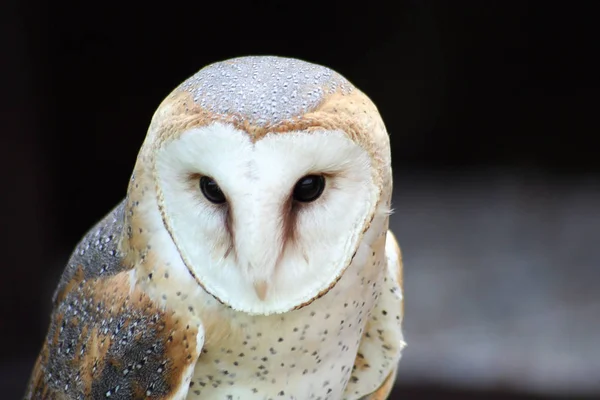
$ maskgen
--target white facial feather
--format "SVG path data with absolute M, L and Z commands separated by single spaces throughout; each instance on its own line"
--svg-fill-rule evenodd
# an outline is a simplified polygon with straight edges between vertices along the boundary
M 247 134 L 227 125 L 216 123 L 205 127 L 191 129 L 172 142 L 161 148 L 157 156 L 156 172 L 166 224 L 187 265 L 207 291 L 234 309 L 254 314 L 268 314 L 285 312 L 311 301 L 330 288 L 341 275 L 350 262 L 368 218 L 372 215 L 379 194 L 372 180 L 370 158 L 363 149 L 338 131 L 294 132 L 267 136 L 253 144 Z M 288 210 L 293 189 L 299 179 L 310 174 L 322 174 L 327 177 L 324 193 L 313 203 L 293 204 L 293 211 Z M 216 205 L 205 199 L 199 187 L 199 176 L 208 176 L 215 180 L 227 197 L 227 205 Z M 266 288 L 265 299 L 260 299 L 255 288 L 262 283 Z M 293 234 L 287 231 L 290 220 L 294 219 Z

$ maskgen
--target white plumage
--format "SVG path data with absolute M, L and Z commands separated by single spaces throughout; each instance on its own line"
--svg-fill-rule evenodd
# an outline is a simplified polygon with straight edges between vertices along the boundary
M 201 399 L 383 399 L 389 394 L 402 347 L 402 266 L 398 246 L 388 228 L 392 184 L 389 139 L 374 103 L 340 75 L 324 67 L 297 60 L 274 57 L 243 57 L 208 66 L 178 87 L 158 108 L 142 146 L 125 201 L 86 236 L 75 252 L 61 280 L 48 336 L 33 374 L 27 397 L 32 398 L 62 394 L 70 398 L 106 396 L 121 398 Z M 112 247 L 96 248 L 82 259 L 77 252 L 109 227 Z M 109 264 L 97 265 L 107 250 L 115 254 Z M 81 353 L 75 358 L 64 353 L 66 342 Z M 74 302 L 85 318 L 72 316 Z

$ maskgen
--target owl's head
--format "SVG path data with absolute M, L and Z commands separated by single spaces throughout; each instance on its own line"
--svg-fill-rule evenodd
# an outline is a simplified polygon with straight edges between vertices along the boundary
M 267 314 L 285 312 L 308 304 L 332 288 L 352 261 L 360 242 L 375 216 L 388 211 L 391 182 L 389 144 L 384 125 L 373 103 L 340 75 L 327 68 L 298 60 L 266 56 L 238 58 L 210 65 L 186 81 L 165 99 L 155 114 L 136 166 L 136 175 L 143 174 L 149 182 L 145 187 L 157 208 L 148 212 L 157 214 L 183 262 L 204 290 L 234 309 L 254 314 Z M 130 191 L 140 190 L 131 185 Z

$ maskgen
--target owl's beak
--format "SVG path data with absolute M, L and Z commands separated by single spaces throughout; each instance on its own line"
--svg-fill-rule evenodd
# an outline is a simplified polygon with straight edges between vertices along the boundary
M 261 280 L 254 283 L 254 288 L 256 293 L 258 297 L 261 301 L 264 301 L 266 297 L 268 289 L 268 284 L 265 280 Z

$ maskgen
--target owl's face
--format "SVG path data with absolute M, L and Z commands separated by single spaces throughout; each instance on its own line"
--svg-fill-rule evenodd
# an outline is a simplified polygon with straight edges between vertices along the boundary
M 373 216 L 375 206 L 379 198 L 379 190 L 373 179 L 371 156 L 344 132 L 337 130 L 294 131 L 267 135 L 258 140 L 230 125 L 216 122 L 204 126 L 188 129 L 176 138 L 160 147 L 156 152 L 154 170 L 158 204 L 164 223 L 184 262 L 203 288 L 224 303 L 237 310 L 255 314 L 265 314 L 285 312 L 310 302 L 329 290 L 337 281 L 351 262 L 363 233 Z

